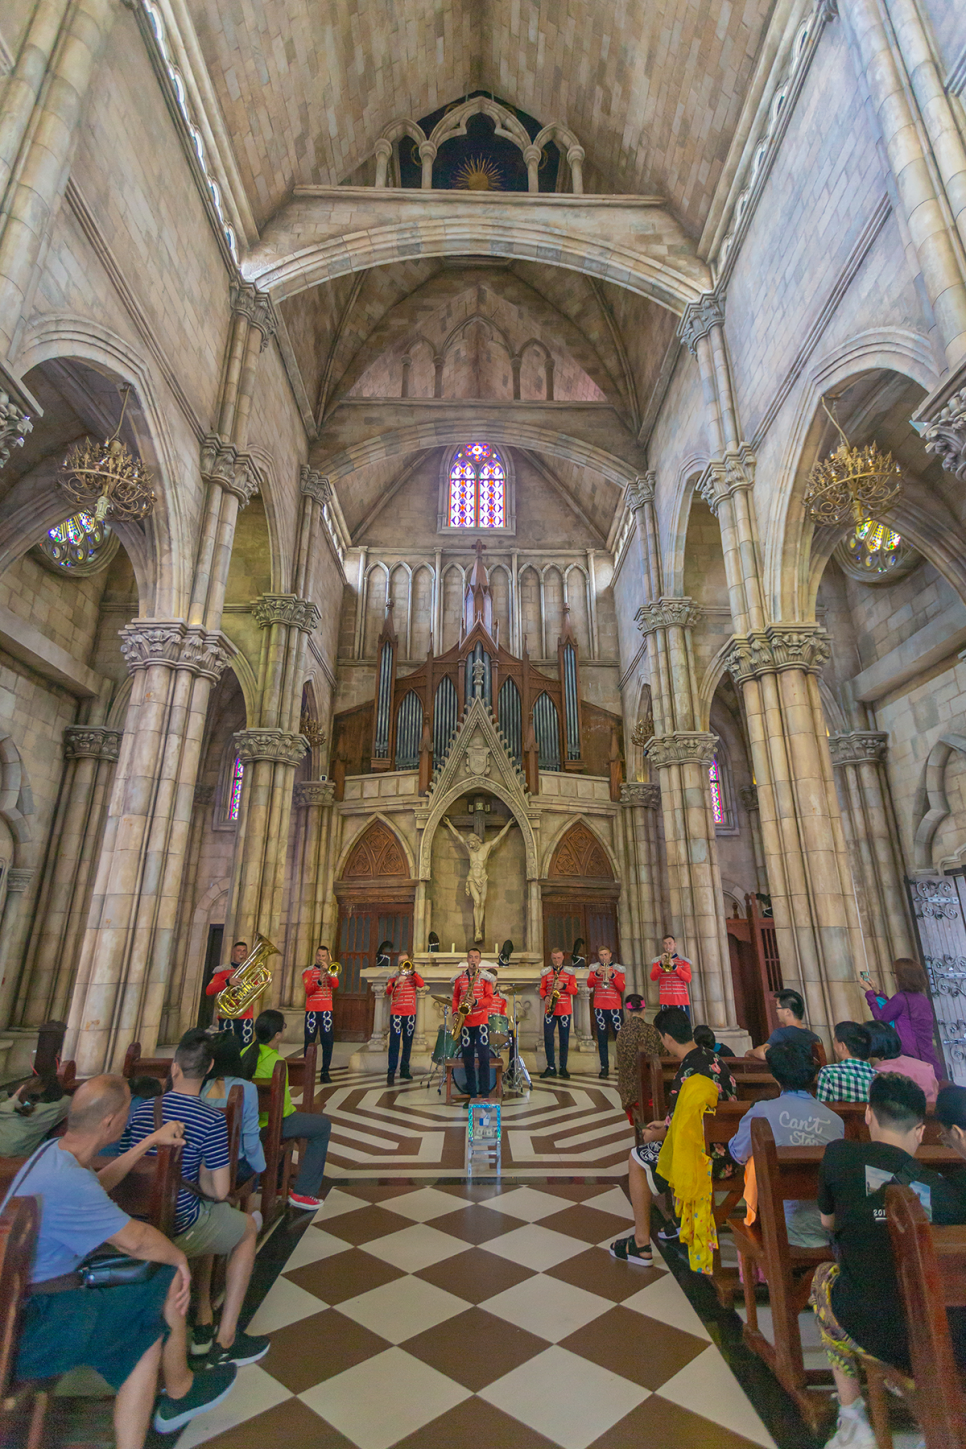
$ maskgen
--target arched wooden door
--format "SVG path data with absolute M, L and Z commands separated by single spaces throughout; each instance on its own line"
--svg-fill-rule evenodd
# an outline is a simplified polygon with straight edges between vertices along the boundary
M 583 937 L 586 943 L 586 955 L 593 955 L 601 945 L 610 947 L 616 960 L 620 959 L 617 905 L 620 890 L 601 842 L 583 822 L 576 822 L 562 837 L 552 857 L 549 875 L 543 883 L 544 944 L 546 953 L 558 947 L 569 955 L 576 936 Z
M 336 953 L 344 972 L 335 1000 L 335 1039 L 358 1042 L 369 1038 L 373 1023 L 373 996 L 361 972 L 363 967 L 375 965 L 378 946 L 387 939 L 393 943 L 392 962 L 411 951 L 415 884 L 409 875 L 405 855 L 397 835 L 378 819 L 365 830 L 350 853 L 335 889 L 339 905 L 339 920 Z

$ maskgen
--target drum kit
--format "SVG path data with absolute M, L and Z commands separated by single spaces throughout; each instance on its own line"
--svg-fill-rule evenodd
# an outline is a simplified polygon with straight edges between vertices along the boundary
M 488 1023 L 488 1033 L 491 1059 L 499 1059 L 504 1048 L 509 1048 L 508 1062 L 503 1075 L 503 1095 L 523 1095 L 531 1090 L 531 1080 L 528 1070 L 519 1053 L 516 1016 L 516 986 L 510 985 L 505 988 L 512 996 L 512 1017 L 498 1013 L 491 1014 Z M 435 1079 L 438 1094 L 442 1093 L 442 1073 L 445 1062 L 458 1059 L 460 1055 L 460 1045 L 445 1022 L 438 1030 L 432 1057 L 433 1068 L 427 1081 L 429 1087 Z M 465 1093 L 467 1085 L 462 1066 L 454 1068 L 453 1077 L 456 1090 Z M 435 996 L 434 1000 L 449 1012 L 449 1002 L 445 997 Z

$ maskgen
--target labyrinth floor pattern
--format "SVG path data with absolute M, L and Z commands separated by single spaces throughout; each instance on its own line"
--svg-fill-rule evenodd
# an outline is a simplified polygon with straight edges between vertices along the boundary
M 447 1106 L 433 1083 L 427 1090 L 426 1077 L 389 1089 L 383 1075 L 337 1071 L 336 1084 L 323 1090 L 318 1101 L 334 1124 L 325 1175 L 336 1180 L 396 1176 L 437 1178 L 441 1171 L 461 1172 L 464 1162 L 466 1113 L 460 1105 Z M 626 1158 L 634 1139 L 614 1088 L 592 1076 L 574 1075 L 569 1082 L 536 1080 L 529 1098 L 506 1098 L 502 1105 L 502 1172 L 515 1178 L 566 1178 L 582 1174 L 619 1178 L 626 1174 Z

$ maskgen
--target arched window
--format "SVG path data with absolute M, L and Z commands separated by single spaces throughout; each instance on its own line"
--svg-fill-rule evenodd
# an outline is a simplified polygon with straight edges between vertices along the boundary
M 724 825 L 728 823 L 727 813 L 724 801 L 721 779 L 718 763 L 716 758 L 709 767 L 709 780 L 711 793 L 713 818 L 716 825 Z
M 239 817 L 240 804 L 244 772 L 244 765 L 240 758 L 236 757 L 233 764 L 229 783 L 227 816 L 230 821 L 237 821 Z
M 470 528 L 504 528 L 506 521 L 506 472 L 502 458 L 496 449 L 485 443 L 474 443 L 459 447 L 452 460 L 449 477 L 448 523 L 451 527 Z
M 41 561 L 57 571 L 68 572 L 76 576 L 94 573 L 107 564 L 117 550 L 118 540 L 107 523 L 96 519 L 90 511 L 79 511 L 49 530 L 39 546 L 38 553 Z

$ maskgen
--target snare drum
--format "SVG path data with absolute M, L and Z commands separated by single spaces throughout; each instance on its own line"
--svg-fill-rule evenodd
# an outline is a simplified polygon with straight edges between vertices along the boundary
M 444 1026 L 439 1026 L 436 1041 L 432 1055 L 432 1061 L 436 1064 L 456 1058 L 459 1054 L 457 1043 L 448 1028 Z
M 489 1016 L 488 1023 L 488 1035 L 490 1044 L 499 1049 L 503 1047 L 508 1043 L 510 1036 L 510 1024 L 507 1015 L 494 1013 Z

